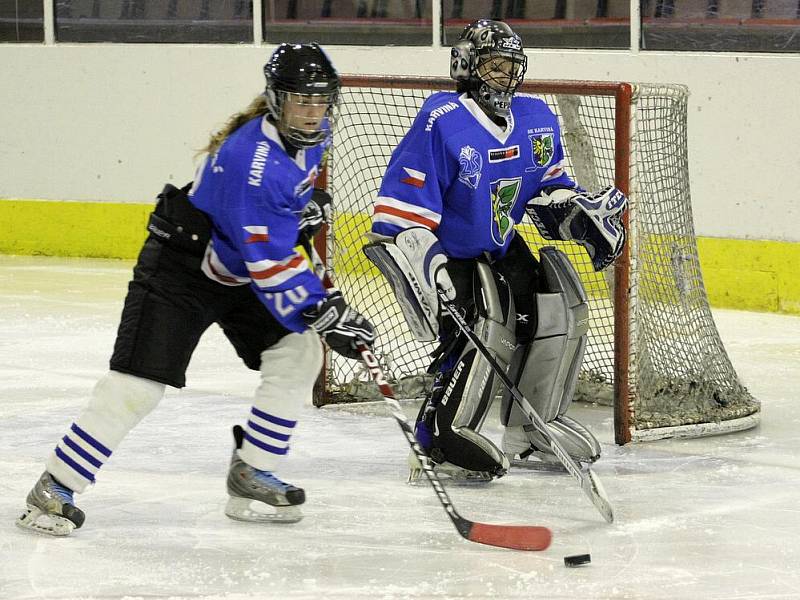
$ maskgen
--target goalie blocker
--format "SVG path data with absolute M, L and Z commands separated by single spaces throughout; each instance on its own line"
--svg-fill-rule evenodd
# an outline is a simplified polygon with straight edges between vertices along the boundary
M 456 299 L 453 284 L 445 267 L 447 259 L 436 236 L 428 229 L 420 227 L 405 229 L 392 239 L 368 234 L 372 242 L 363 248 L 365 254 L 377 267 L 386 278 L 394 293 L 412 334 L 418 341 L 426 342 L 436 341 L 439 330 L 440 307 L 436 286 L 443 291 L 448 300 Z
M 365 246 L 365 253 L 389 280 L 411 330 L 420 341 L 430 341 L 440 333 L 439 355 L 431 369 L 439 370 L 428 401 L 421 407 L 416 430 L 417 438 L 435 462 L 498 477 L 507 471 L 510 457 L 550 451 L 507 397 L 501 406 L 501 421 L 506 427 L 502 450 L 479 431 L 501 386 L 485 358 L 440 313 L 434 282 L 443 279 L 457 297 L 455 304 L 470 317 L 474 331 L 547 422 L 550 429 L 577 460 L 594 462 L 601 450 L 595 438 L 584 427 L 564 415 L 571 402 L 586 343 L 589 310 L 580 280 L 564 254 L 554 248 L 541 249 L 541 267 L 520 237 L 515 238 L 506 256 L 490 265 L 484 260 L 449 260 L 442 254 L 434 234 L 423 228 L 406 229 L 395 238 L 397 244 L 385 239 Z

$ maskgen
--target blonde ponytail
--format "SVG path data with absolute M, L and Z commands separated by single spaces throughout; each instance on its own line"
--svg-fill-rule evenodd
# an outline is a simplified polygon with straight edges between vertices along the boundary
M 208 143 L 198 154 L 206 153 L 213 154 L 217 151 L 227 137 L 247 122 L 255 118 L 265 115 L 268 111 L 266 99 L 263 95 L 259 95 L 242 111 L 232 115 L 221 129 L 211 135 Z

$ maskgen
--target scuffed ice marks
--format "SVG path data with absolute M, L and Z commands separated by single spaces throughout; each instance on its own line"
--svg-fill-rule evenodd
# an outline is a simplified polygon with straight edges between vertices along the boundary
M 189 367 L 187 389 L 169 391 L 159 407 L 133 431 L 98 477 L 98 484 L 79 498 L 88 520 L 72 539 L 49 540 L 17 530 L 12 524 L 49 451 L 86 401 L 93 384 L 106 370 L 131 264 L 127 262 L 0 257 L 0 516 L 0 598 L 43 600 L 132 598 L 194 600 L 491 598 L 729 600 L 733 598 L 797 599 L 800 588 L 800 525 L 797 508 L 800 409 L 796 387 L 800 377 L 800 318 L 715 310 L 725 345 L 746 386 L 764 402 L 764 419 L 759 429 L 723 437 L 614 446 L 609 408 L 579 405 L 574 416 L 593 430 L 603 444 L 603 456 L 595 466 L 617 511 L 617 522 L 610 526 L 598 519 L 569 476 L 556 473 L 513 472 L 484 489 L 449 488 L 460 512 L 487 522 L 543 524 L 553 529 L 553 546 L 537 556 L 471 544 L 456 535 L 427 486 L 406 486 L 407 446 L 391 417 L 374 410 L 342 412 L 304 408 L 286 465 L 279 474 L 307 489 L 306 519 L 288 527 L 268 528 L 230 521 L 223 514 L 231 426 L 245 418 L 258 375 L 244 368 L 217 328 L 212 326 Z M 566 570 L 562 556 L 591 552 L 592 566 Z M 487 419 L 486 434 L 498 441 L 502 432 L 493 411 Z M 411 402 L 404 410 L 413 418 L 417 407 Z

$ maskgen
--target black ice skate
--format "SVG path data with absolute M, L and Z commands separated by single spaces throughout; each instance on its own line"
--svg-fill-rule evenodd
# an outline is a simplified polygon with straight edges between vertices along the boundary
M 53 536 L 68 536 L 73 530 L 81 527 L 85 519 L 84 513 L 74 505 L 73 496 L 73 491 L 61 484 L 47 472 L 45 471 L 29 493 L 26 500 L 27 509 L 16 521 L 16 525 L 22 528 Z
M 236 446 L 232 457 L 227 480 L 227 489 L 230 497 L 225 508 L 226 515 L 233 519 L 251 522 L 268 522 L 291 523 L 300 521 L 303 516 L 299 506 L 305 502 L 304 490 L 282 481 L 271 472 L 258 470 L 242 461 L 237 451 L 241 446 L 244 433 L 241 427 L 237 425 L 233 428 Z

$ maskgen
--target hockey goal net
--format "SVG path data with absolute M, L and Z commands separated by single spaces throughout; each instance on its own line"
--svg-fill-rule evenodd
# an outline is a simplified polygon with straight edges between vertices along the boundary
M 576 394 L 577 399 L 613 405 L 616 443 L 676 436 L 697 436 L 745 429 L 758 423 L 760 405 L 739 382 L 716 329 L 703 284 L 693 226 L 688 174 L 686 125 L 688 91 L 684 86 L 600 82 L 527 81 L 519 91 L 542 97 L 559 117 L 569 173 L 587 190 L 598 190 L 612 182 L 629 195 L 628 245 L 613 269 L 595 274 L 583 248 L 571 242 L 545 242 L 530 224 L 517 226 L 534 251 L 543 245 L 555 245 L 566 252 L 582 277 L 590 302 L 591 322 L 589 340 Z M 391 152 L 407 130 L 425 98 L 434 91 L 454 89 L 450 79 L 344 76 L 343 98 L 335 127 L 327 184 L 334 198 L 336 212 L 326 238 L 317 240 L 336 283 L 348 300 L 376 324 L 378 335 L 375 350 L 399 398 L 422 398 L 432 379 L 426 372 L 432 346 L 412 340 L 389 286 L 362 253 L 374 201 Z M 381 399 L 380 393 L 360 364 L 328 353 L 323 385 L 315 400 L 318 405 Z

